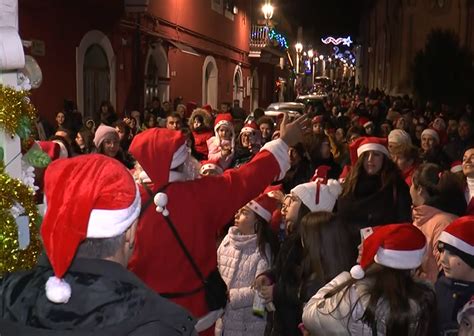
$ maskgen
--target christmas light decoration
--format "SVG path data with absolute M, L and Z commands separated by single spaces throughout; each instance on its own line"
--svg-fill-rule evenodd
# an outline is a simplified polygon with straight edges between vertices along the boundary
M 342 44 L 347 46 L 350 47 L 350 46 L 353 42 L 350 36 L 349 36 L 345 38 L 336 38 L 332 37 L 322 38 L 321 41 L 325 44 L 331 44 L 338 45 Z

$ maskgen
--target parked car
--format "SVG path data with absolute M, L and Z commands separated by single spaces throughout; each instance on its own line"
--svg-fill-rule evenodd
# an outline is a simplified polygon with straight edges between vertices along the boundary
M 296 102 L 304 104 L 306 106 L 311 104 L 314 108 L 316 112 L 317 110 L 320 114 L 325 112 L 324 101 L 324 99 L 328 96 L 325 94 L 309 94 L 307 95 L 299 95 L 296 100 Z
M 265 115 L 275 117 L 282 113 L 288 113 L 295 116 L 302 115 L 304 112 L 305 106 L 303 103 L 295 102 L 280 102 L 276 103 L 273 103 L 269 105 L 265 111 Z

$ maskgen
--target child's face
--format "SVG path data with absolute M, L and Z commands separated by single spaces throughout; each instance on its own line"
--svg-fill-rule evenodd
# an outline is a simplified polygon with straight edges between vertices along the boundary
M 256 215 L 255 214 L 251 209 L 246 206 L 244 206 L 237 212 L 234 219 L 234 223 L 237 228 L 238 228 L 241 234 L 247 234 L 245 235 L 254 234 L 255 232 L 255 225 L 257 221 Z
M 193 122 L 193 126 L 195 130 L 196 129 L 200 127 L 202 125 L 198 118 L 195 118 Z
M 465 313 L 464 313 L 461 319 L 461 321 L 459 325 L 459 329 L 458 336 L 469 336 L 474 334 L 474 311 L 472 310 L 471 310 Z
M 287 194 L 284 199 L 281 211 L 281 213 L 285 222 L 287 231 L 290 232 L 294 231 L 298 217 L 300 207 L 302 202 L 299 197 L 294 194 Z
M 446 277 L 452 279 L 464 281 L 471 281 L 474 277 L 474 268 L 472 268 L 467 264 L 458 256 L 445 249 L 441 247 L 440 250 L 440 262 Z
M 223 140 L 231 140 L 232 135 L 231 130 L 226 126 L 224 125 L 219 127 L 218 132 L 219 138 Z

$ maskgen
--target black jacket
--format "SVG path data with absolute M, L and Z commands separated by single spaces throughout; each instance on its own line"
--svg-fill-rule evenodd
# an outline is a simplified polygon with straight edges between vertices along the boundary
M 35 269 L 6 276 L 2 281 L 0 289 L 0 332 L 1 336 L 18 335 L 129 335 L 137 336 L 154 335 L 195 335 L 195 320 L 182 308 L 161 297 L 150 289 L 134 275 L 119 264 L 111 261 L 92 259 L 75 259 L 64 279 L 71 285 L 72 293 L 69 302 L 65 304 L 55 304 L 47 299 L 45 293 L 45 283 L 53 274 L 47 258 L 43 256 Z
M 474 294 L 474 282 L 469 282 L 453 280 L 448 278 L 443 275 L 436 282 L 435 286 L 438 308 L 438 330 L 440 331 L 440 335 L 457 335 L 457 331 L 459 327 L 457 321 L 457 314 Z

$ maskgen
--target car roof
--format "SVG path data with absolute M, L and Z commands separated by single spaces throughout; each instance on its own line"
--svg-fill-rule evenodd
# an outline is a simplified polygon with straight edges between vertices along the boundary
M 282 109 L 289 110 L 296 110 L 300 109 L 303 110 L 305 106 L 304 105 L 303 103 L 297 102 L 277 102 L 279 103 L 274 103 L 270 104 L 267 108 L 267 110 L 277 110 Z

